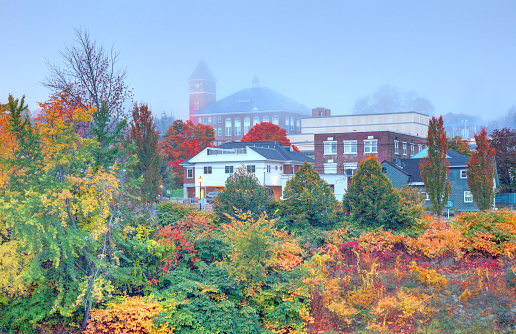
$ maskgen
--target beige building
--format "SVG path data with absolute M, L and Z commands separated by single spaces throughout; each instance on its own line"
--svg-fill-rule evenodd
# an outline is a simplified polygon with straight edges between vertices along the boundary
M 426 138 L 429 124 L 429 116 L 425 114 L 417 112 L 401 112 L 399 113 L 365 114 L 361 115 L 349 115 L 327 116 L 318 117 L 317 115 L 313 115 L 313 117 L 301 119 L 301 134 L 290 134 L 288 137 L 292 144 L 296 145 L 302 152 L 314 152 L 314 134 L 321 133 L 338 133 L 358 131 L 364 132 L 369 131 L 379 131 L 384 130 L 402 133 Z

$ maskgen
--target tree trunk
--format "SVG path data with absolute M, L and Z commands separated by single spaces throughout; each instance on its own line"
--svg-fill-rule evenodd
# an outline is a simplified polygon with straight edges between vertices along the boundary
M 90 317 L 92 305 L 92 301 L 90 300 L 88 300 L 86 306 L 84 316 L 81 325 L 81 329 L 84 330 L 85 330 L 88 324 Z

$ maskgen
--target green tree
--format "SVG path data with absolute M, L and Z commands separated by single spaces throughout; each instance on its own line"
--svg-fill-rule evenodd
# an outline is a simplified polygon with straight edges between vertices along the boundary
M 430 199 L 434 214 L 441 215 L 447 202 L 452 189 L 451 184 L 447 179 L 449 171 L 449 163 L 446 159 L 448 144 L 444 128 L 442 116 L 438 118 L 434 117 L 430 120 L 428 131 L 428 156 L 423 158 L 420 163 L 421 176 Z
M 7 223 L 12 241 L 19 241 L 19 252 L 31 254 L 30 262 L 22 270 L 19 276 L 24 279 L 24 283 L 34 288 L 30 296 L 13 302 L 0 317 L 14 326 L 33 325 L 54 314 L 70 318 L 82 304 L 84 308 L 83 328 L 86 327 L 92 305 L 102 299 L 105 292 L 110 290 L 110 280 L 116 261 L 112 252 L 111 235 L 120 215 L 116 205 L 119 185 L 115 169 L 92 171 L 93 160 L 91 150 L 99 144 L 92 139 L 81 137 L 77 131 L 80 125 L 92 121 L 92 109 L 64 108 L 56 100 L 43 108 L 41 122 L 33 129 L 27 116 L 23 121 L 20 114 L 25 110 L 23 99 L 19 105 L 14 99 L 10 99 L 10 111 L 7 116 L 9 133 L 16 142 L 16 148 L 10 157 L 0 159 L 0 164 L 18 171 L 10 176 L 7 189 L 0 193 L 0 214 Z
M 148 203 L 154 201 L 160 193 L 162 184 L 160 172 L 163 157 L 158 142 L 159 134 L 155 129 L 155 125 L 153 121 L 153 117 L 151 112 L 147 105 L 142 103 L 139 106 L 136 102 L 132 111 L 133 120 L 130 124 L 130 139 L 134 146 L 134 150 L 138 159 L 138 163 L 134 166 L 133 173 L 135 178 L 143 178 L 140 188 L 141 201 Z
M 401 226 L 407 223 L 407 217 L 401 205 L 399 192 L 394 189 L 390 180 L 382 171 L 381 165 L 375 155 L 371 156 L 360 162 L 359 166 L 349 185 L 342 202 L 343 209 L 350 212 L 352 216 L 360 225 L 370 227 L 382 227 L 393 229 Z
M 253 219 L 257 219 L 265 212 L 269 209 L 269 202 L 268 193 L 266 189 L 260 185 L 259 181 L 253 173 L 249 173 L 244 166 L 241 166 L 226 180 L 225 189 L 219 193 L 213 207 L 214 212 L 220 221 L 226 223 L 230 222 L 228 215 L 232 217 L 237 217 L 235 210 L 240 210 L 244 213 L 250 212 Z
M 501 192 L 516 193 L 516 181 L 513 176 L 516 175 L 516 129 L 507 128 L 493 130 L 491 134 L 491 140 L 490 145 L 494 148 L 496 156 L 496 161 L 498 176 L 500 184 Z
M 485 128 L 483 128 L 479 134 L 475 134 L 475 139 L 477 147 L 476 151 L 473 152 L 471 158 L 468 163 L 467 178 L 468 186 L 478 207 L 482 211 L 487 210 L 493 207 L 495 194 L 494 181 L 496 169 L 494 160 L 495 152 L 493 148 L 491 147 L 487 138 L 487 133 Z
M 338 203 L 329 185 L 320 176 L 310 163 L 306 162 L 297 170 L 296 175 L 287 182 L 283 195 L 284 200 L 281 204 L 281 208 L 282 220 L 286 222 L 288 227 L 293 229 L 313 227 L 327 227 L 333 225 L 337 219 L 337 211 Z

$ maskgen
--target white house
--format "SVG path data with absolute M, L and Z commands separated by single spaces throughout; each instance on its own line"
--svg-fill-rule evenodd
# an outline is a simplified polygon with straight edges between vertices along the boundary
M 239 167 L 243 165 L 251 172 L 255 173 L 260 183 L 272 189 L 276 198 L 281 198 L 286 181 L 291 178 L 300 166 L 306 161 L 313 164 L 314 160 L 294 150 L 290 147 L 286 147 L 273 141 L 258 141 L 254 142 L 229 142 L 215 148 L 206 148 L 195 156 L 181 163 L 184 169 L 184 194 L 185 198 L 204 196 L 208 191 L 221 190 L 224 186 L 227 178 Z

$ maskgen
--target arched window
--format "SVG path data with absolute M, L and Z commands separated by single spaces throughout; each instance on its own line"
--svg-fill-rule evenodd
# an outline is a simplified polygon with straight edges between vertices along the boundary
M 279 125 L 279 117 L 276 115 L 274 115 L 272 119 L 272 123 L 276 125 Z
M 210 117 L 208 117 L 208 124 L 211 124 L 212 122 L 212 118 Z
M 299 133 L 300 129 L 300 120 L 301 119 L 297 118 L 296 123 L 296 131 L 298 131 Z
M 294 119 L 292 115 L 290 118 L 290 130 L 292 130 L 293 132 L 294 128 Z
M 288 135 L 289 131 L 289 118 L 290 117 L 286 116 L 285 121 L 285 126 L 286 132 Z
M 263 122 L 269 122 L 269 117 L 267 116 L 263 116 Z
M 260 123 L 258 115 L 257 117 L 256 115 L 253 119 L 253 126 L 255 126 L 255 125 Z
M 241 135 L 241 122 L 240 118 L 236 117 L 238 118 L 235 118 L 235 135 L 237 136 Z
M 203 124 L 207 124 L 207 119 L 205 116 L 203 119 Z
M 232 123 L 230 118 L 228 118 L 226 119 L 225 134 L 227 136 L 231 136 L 232 132 Z
M 198 119 L 198 124 L 202 124 L 202 119 L 200 116 Z
M 250 119 L 249 117 L 245 117 L 244 120 L 244 135 L 247 134 L 250 128 Z
M 217 117 L 213 117 L 213 124 L 217 124 Z

